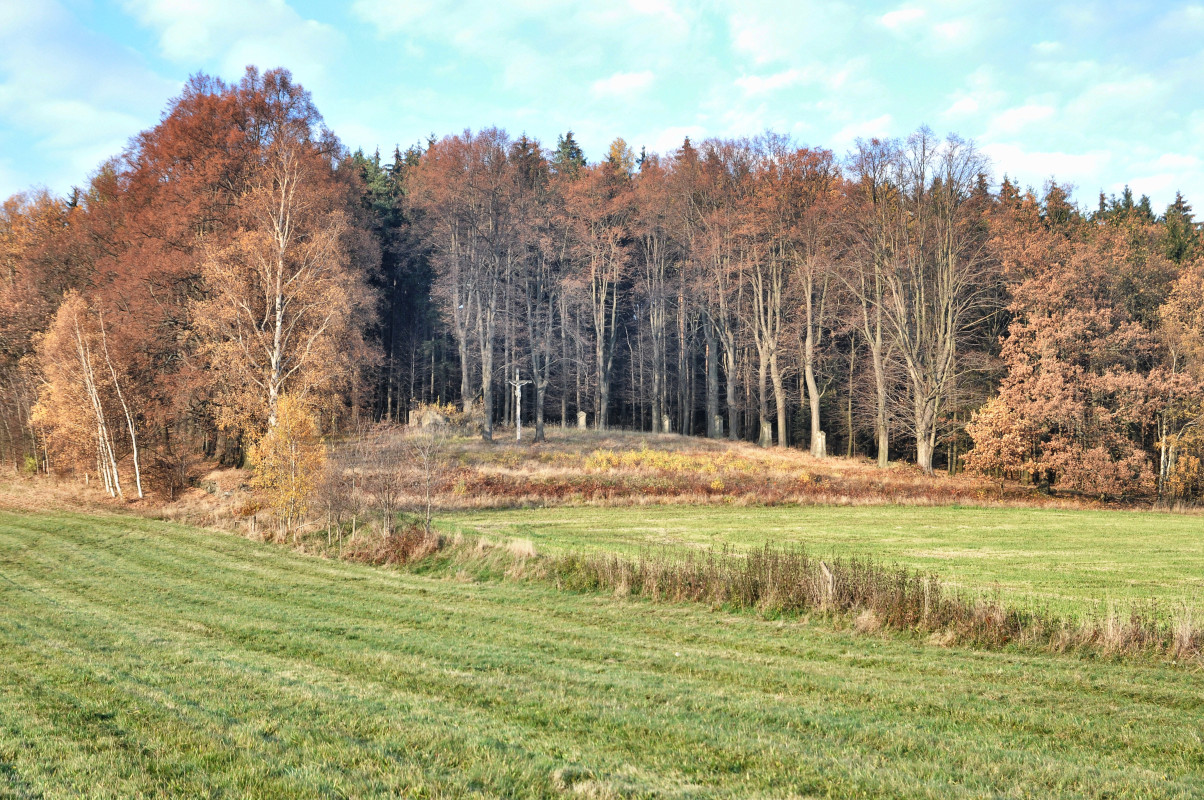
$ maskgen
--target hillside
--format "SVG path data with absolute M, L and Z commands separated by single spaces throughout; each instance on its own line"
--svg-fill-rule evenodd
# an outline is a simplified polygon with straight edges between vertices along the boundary
M 761 448 L 749 443 L 622 431 L 599 431 L 550 428 L 546 442 L 514 441 L 512 430 L 502 430 L 490 444 L 473 435 L 452 436 L 439 447 L 440 466 L 431 472 L 434 507 L 440 513 L 533 507 L 687 505 L 691 506 L 890 505 L 935 506 L 957 504 L 1016 507 L 1098 508 L 1105 505 L 1092 498 L 1065 494 L 1049 496 L 1013 481 L 995 481 L 964 474 L 927 476 L 911 464 L 893 463 L 884 471 L 868 459 L 835 457 L 817 459 L 795 448 Z M 210 468 L 191 486 L 170 502 L 156 497 L 138 505 L 140 512 L 194 524 L 251 532 L 256 509 L 246 470 Z M 373 483 L 389 473 L 402 510 L 418 506 L 417 488 L 425 479 L 404 449 L 404 428 L 389 433 L 330 441 L 332 471 L 370 494 L 380 488 Z M 44 490 L 31 490 L 32 484 L 13 483 L 0 494 L 0 504 L 18 507 L 45 507 Z M 88 494 L 73 486 L 59 491 L 52 504 L 78 504 L 87 496 L 94 501 L 89 507 L 111 506 L 97 489 Z M 372 518 L 371 502 L 366 502 L 362 513 Z M 319 509 L 326 500 L 319 495 L 312 504 Z

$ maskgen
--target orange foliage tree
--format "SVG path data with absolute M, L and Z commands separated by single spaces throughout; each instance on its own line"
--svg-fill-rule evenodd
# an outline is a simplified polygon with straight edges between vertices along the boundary
M 997 395 L 975 414 L 967 429 L 976 444 L 966 460 L 969 467 L 980 472 L 994 472 L 1092 496 L 1115 497 L 1145 494 L 1156 488 L 1148 448 L 1154 442 L 1154 420 L 1173 394 L 1160 364 L 1164 353 L 1157 340 L 1157 298 L 1166 296 L 1168 270 L 1140 222 L 1129 218 L 1093 224 L 1063 210 L 1064 195 L 1054 185 L 1041 207 L 1031 198 L 1017 199 L 996 224 L 997 248 L 1014 283 L 1010 308 L 1013 318 L 1000 353 L 1007 368 Z
M 138 498 L 143 496 L 137 433 L 133 414 L 121 385 L 126 378 L 120 374 L 111 357 L 103 317 L 92 313 L 81 296 L 73 291 L 66 294 L 48 330 L 36 339 L 37 358 L 43 383 L 33 414 L 35 422 L 46 429 L 50 449 L 69 467 L 94 464 L 109 496 L 124 497 L 119 465 L 124 454 L 129 454 Z

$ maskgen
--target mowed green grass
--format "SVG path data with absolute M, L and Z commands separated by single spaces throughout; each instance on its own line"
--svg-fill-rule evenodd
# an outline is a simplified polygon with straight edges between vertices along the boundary
M 540 583 L 438 579 L 294 555 L 281 548 L 158 522 L 112 516 L 0 514 L 0 797 L 675 797 L 1186 798 L 1204 795 L 1204 676 L 1185 668 L 1055 656 L 945 649 L 902 638 L 834 631 L 822 624 L 728 615 L 703 608 L 566 593 Z
M 1106 612 L 1110 603 L 1122 608 L 1154 599 L 1170 612 L 1186 605 L 1204 612 L 1204 517 L 1147 512 L 957 507 L 865 506 L 750 507 L 657 505 L 628 507 L 572 507 L 466 512 L 443 517 L 447 525 L 494 536 L 530 538 L 538 550 L 612 550 L 627 553 L 677 546 L 750 548 L 765 545 L 802 545 L 816 555 L 864 556 L 923 569 L 973 591 L 1000 592 L 1010 602 L 1050 608 L 1062 613 Z

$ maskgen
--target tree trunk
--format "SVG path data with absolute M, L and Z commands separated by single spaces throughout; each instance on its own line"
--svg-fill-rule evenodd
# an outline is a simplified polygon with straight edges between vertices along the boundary
M 102 315 L 99 321 L 104 356 L 113 382 L 115 391 L 127 422 L 127 427 L 131 442 L 132 455 L 136 485 L 139 499 L 144 497 L 140 466 L 139 450 L 135 427 L 131 412 L 121 389 L 117 374 L 110 358 L 107 346 L 107 336 Z
M 758 408 L 759 430 L 758 444 L 762 447 L 770 447 L 773 441 L 772 422 L 769 415 L 768 400 L 768 363 L 769 359 L 764 347 L 760 347 L 758 351 Z
M 703 324 L 705 340 L 706 382 L 706 425 L 707 437 L 711 439 L 721 438 L 722 434 L 719 410 L 718 367 L 717 346 L 712 322 L 708 317 Z
M 855 339 L 850 338 L 849 366 L 849 374 L 847 387 L 846 408 L 847 439 L 846 446 L 846 458 L 852 458 L 855 454 L 855 437 L 853 417 L 853 400 L 856 348 Z
M 492 441 L 493 427 L 493 398 L 492 394 L 494 349 L 496 291 L 489 294 L 487 302 L 478 309 L 478 343 L 480 351 L 481 363 L 482 420 L 481 433 L 483 440 L 488 442 Z
M 820 395 L 815 377 L 813 366 L 809 360 L 804 370 L 810 414 L 810 454 L 816 458 L 826 458 L 826 433 L 821 429 L 820 406 Z
M 778 355 L 776 351 L 770 355 L 770 370 L 776 405 L 778 431 L 777 440 L 778 447 L 786 447 L 788 443 L 787 418 L 787 405 L 784 387 L 778 364 Z
M 914 418 L 917 454 L 917 465 L 928 475 L 933 475 L 933 457 L 935 449 L 935 402 L 918 394 L 914 401 Z
M 810 454 L 816 458 L 826 458 L 826 435 L 822 429 L 821 418 L 820 395 L 815 376 L 816 324 L 813 297 L 814 280 L 809 275 L 806 281 L 805 320 L 805 333 L 803 353 L 804 375 L 809 405 L 810 421 Z

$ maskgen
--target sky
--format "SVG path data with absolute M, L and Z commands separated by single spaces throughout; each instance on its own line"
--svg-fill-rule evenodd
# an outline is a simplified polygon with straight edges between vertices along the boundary
M 155 124 L 189 75 L 202 72 L 236 82 L 247 65 L 287 67 L 311 93 L 327 124 L 349 148 L 382 153 L 468 128 L 498 126 L 554 147 L 558 135 L 571 128 L 591 160 L 599 159 L 614 136 L 661 153 L 677 148 L 684 138 L 747 136 L 773 129 L 803 144 L 846 154 L 859 137 L 905 137 L 922 125 L 973 140 L 990 159 L 996 182 L 1005 174 L 1039 191 L 1050 177 L 1071 185 L 1080 204 L 1094 208 L 1099 191 L 1118 195 L 1127 184 L 1163 209 L 1178 189 L 1204 213 L 1204 3 L 983 1 L 825 2 L 814 0 L 613 0 L 607 3 L 552 0 L 356 0 L 343 3 L 293 0 L 0 0 L 0 198 L 41 185 L 60 195 L 84 183 L 105 159 L 119 153 L 136 133 Z

